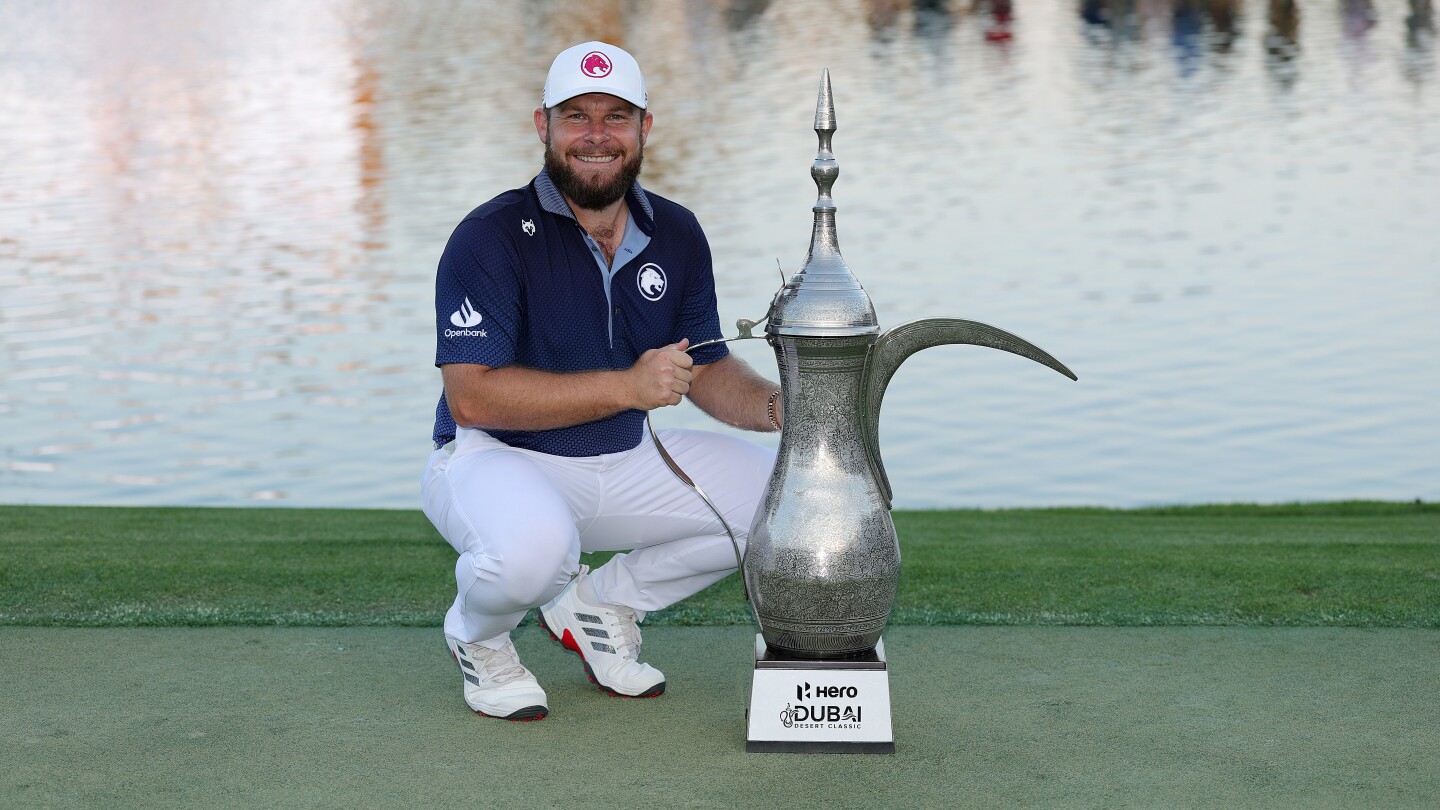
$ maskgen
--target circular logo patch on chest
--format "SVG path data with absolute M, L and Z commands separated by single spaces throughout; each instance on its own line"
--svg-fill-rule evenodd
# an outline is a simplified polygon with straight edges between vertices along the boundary
M 651 301 L 658 301 L 664 294 L 668 286 L 668 282 L 664 270 L 654 263 L 647 263 L 640 268 L 637 274 L 637 285 L 642 296 Z

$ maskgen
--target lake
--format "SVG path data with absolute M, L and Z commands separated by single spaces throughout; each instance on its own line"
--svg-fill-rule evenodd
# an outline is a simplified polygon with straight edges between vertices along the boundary
M 783 269 L 798 270 L 810 240 L 814 106 L 821 68 L 830 68 L 837 107 L 838 229 L 844 256 L 872 297 L 883 328 L 930 315 L 975 319 L 1027 337 L 1076 371 L 1078 383 L 1007 353 L 943 346 L 912 357 L 889 385 L 880 440 L 899 508 L 1440 498 L 1440 123 L 1434 11 L 1430 0 L 976 2 L 699 0 L 669 3 L 597 2 L 31 2 L 0 4 L 0 503 L 415 507 L 440 379 L 433 365 L 433 271 L 448 234 L 470 208 L 533 177 L 542 155 L 530 120 L 551 58 L 564 47 L 596 37 L 627 47 L 645 69 L 655 121 L 641 182 L 695 211 L 714 253 L 722 324 L 762 315 Z M 656 426 L 704 426 L 709 420 L 689 405 L 654 412 Z M 773 379 L 773 353 L 755 340 L 735 350 Z

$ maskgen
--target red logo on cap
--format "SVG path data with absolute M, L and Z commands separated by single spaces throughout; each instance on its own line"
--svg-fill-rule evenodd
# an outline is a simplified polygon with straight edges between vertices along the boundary
M 598 51 L 594 51 L 587 54 L 582 60 L 581 69 L 584 74 L 592 78 L 602 78 L 608 76 L 612 69 L 612 63 L 608 56 Z

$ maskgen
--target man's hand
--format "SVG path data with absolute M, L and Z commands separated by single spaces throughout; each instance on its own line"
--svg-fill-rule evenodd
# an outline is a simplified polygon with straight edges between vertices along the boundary
M 626 373 L 627 380 L 635 407 L 646 411 L 661 407 L 678 404 L 689 391 L 692 378 L 693 359 L 685 351 L 689 344 L 688 338 L 677 343 L 646 351 Z

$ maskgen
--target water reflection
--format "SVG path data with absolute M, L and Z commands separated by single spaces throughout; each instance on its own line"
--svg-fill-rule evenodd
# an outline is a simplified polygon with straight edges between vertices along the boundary
M 1407 51 L 1401 58 L 1403 75 L 1413 85 L 1421 84 L 1434 73 L 1433 51 L 1436 33 L 1435 18 L 1432 0 L 1409 0 L 1409 12 L 1405 18 Z
M 643 6 L 619 0 L 465 4 L 356 0 L 305 3 L 149 2 L 0 5 L 0 153 L 0 213 L 0 502 L 267 503 L 408 506 L 438 384 L 429 325 L 433 264 L 454 221 L 477 203 L 532 176 L 539 158 L 529 120 L 551 54 L 578 40 L 608 38 L 642 55 L 657 107 L 645 183 L 697 211 L 714 247 L 723 319 L 754 316 L 772 291 L 776 258 L 793 271 L 808 241 L 814 81 L 822 64 L 835 73 L 844 174 L 836 188 L 842 245 L 886 324 L 949 313 L 1012 327 L 1062 356 L 1086 381 L 1070 391 L 1001 361 L 943 349 L 912 360 L 891 386 L 882 439 L 901 506 L 1436 495 L 1432 404 L 1440 382 L 1413 372 L 1438 350 L 1431 229 L 1439 154 L 1432 1 L 1088 0 L 1065 4 L 993 0 L 703 1 Z M 757 367 L 774 366 L 766 347 L 740 347 Z M 666 424 L 700 425 L 696 412 L 664 413 Z
M 1293 63 L 1299 53 L 1298 35 L 1300 20 L 1300 10 L 1296 0 L 1269 0 L 1268 26 L 1264 41 L 1268 56 L 1267 71 L 1275 85 L 1283 89 L 1292 89 L 1298 76 L 1297 66 Z
M 1432 0 L 1408 0 L 1409 12 L 1406 18 L 1407 42 L 1413 47 L 1418 47 L 1432 39 L 1435 31 L 1434 13 Z
M 1088 28 L 1091 41 L 1116 45 L 1139 42 L 1163 32 L 1169 37 L 1181 76 L 1194 75 L 1203 64 L 1206 51 L 1216 54 L 1229 54 L 1241 38 L 1246 2 L 1231 0 L 1080 0 L 1077 12 Z M 1267 59 L 1267 71 L 1276 88 L 1291 90 L 1298 79 L 1302 13 L 1301 4 L 1293 0 L 1265 0 L 1263 44 Z M 1426 59 L 1434 39 L 1433 0 L 1405 0 L 1405 42 L 1410 53 L 1405 54 L 1405 77 L 1414 83 L 1433 75 L 1433 64 Z M 1383 10 L 1372 0 L 1336 0 L 1334 5 L 1345 40 L 1363 48 L 1368 32 L 1379 25 Z M 1217 59 L 1211 66 L 1223 67 L 1225 62 Z

